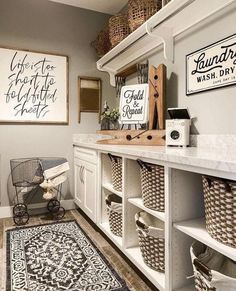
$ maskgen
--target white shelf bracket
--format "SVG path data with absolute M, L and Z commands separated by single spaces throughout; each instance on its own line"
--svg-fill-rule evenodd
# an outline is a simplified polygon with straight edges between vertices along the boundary
M 110 78 L 110 82 L 111 86 L 115 87 L 116 85 L 115 76 L 116 74 L 117 73 L 112 70 L 106 67 L 105 69 L 101 64 L 97 64 L 97 69 L 101 71 L 104 71 L 108 73 Z
M 155 31 L 147 22 L 146 25 L 146 31 L 149 36 L 153 38 L 155 38 L 162 41 L 164 45 L 164 55 L 165 59 L 171 61 L 173 64 L 174 62 L 174 41 L 173 32 L 171 28 L 165 27 L 160 27 Z
M 110 78 L 110 82 L 111 86 L 115 87 L 116 85 L 115 77 L 115 73 L 110 71 L 108 71 Z

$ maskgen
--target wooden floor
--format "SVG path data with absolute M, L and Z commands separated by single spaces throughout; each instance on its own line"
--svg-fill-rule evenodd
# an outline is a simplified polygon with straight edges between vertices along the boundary
M 66 211 L 65 220 L 72 219 L 76 219 L 77 221 L 90 237 L 94 243 L 100 250 L 105 256 L 117 272 L 126 282 L 131 291 L 145 291 L 158 290 L 147 282 L 145 283 L 141 274 L 137 274 L 134 270 L 128 263 L 109 242 L 109 241 L 105 239 L 98 229 L 93 227 L 87 220 L 87 219 L 76 210 Z M 1 277 L 0 275 L 1 290 L 5 290 L 6 276 L 5 277 L 6 261 L 5 257 L 6 255 L 5 232 L 8 229 L 16 227 L 15 226 L 11 218 L 0 219 L 0 267 Z M 48 215 L 43 214 L 45 215 L 31 216 L 28 225 L 35 225 L 47 223 L 51 221 Z

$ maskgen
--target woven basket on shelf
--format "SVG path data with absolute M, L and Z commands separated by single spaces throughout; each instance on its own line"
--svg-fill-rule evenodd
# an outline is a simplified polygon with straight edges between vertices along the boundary
M 214 239 L 232 247 L 236 248 L 236 206 L 236 182 L 207 176 L 203 176 L 204 203 L 205 205 L 206 228 L 209 233 Z
M 136 227 L 139 239 L 139 244 L 142 256 L 146 265 L 155 270 L 160 272 L 164 272 L 165 268 L 165 250 L 164 227 L 164 223 L 156 218 L 155 219 L 150 215 L 143 211 L 141 211 L 135 215 Z
M 108 155 L 111 161 L 112 165 L 112 169 L 111 173 L 112 179 L 113 188 L 117 191 L 122 191 L 122 158 L 120 157 L 109 154 Z
M 159 10 L 162 8 L 162 0 L 129 0 L 128 3 L 128 21 L 131 32 L 138 28 L 141 25 L 146 21 Z
M 202 255 L 206 250 L 206 246 L 199 242 L 195 241 L 191 246 L 190 251 L 192 262 L 194 274 L 195 287 L 197 291 L 216 291 L 216 289 L 214 288 L 210 288 L 207 283 L 209 283 L 207 281 L 206 274 L 203 274 L 199 269 L 197 266 L 196 261 L 198 262 L 198 256 Z
M 162 212 L 164 212 L 165 208 L 165 197 L 164 192 L 165 194 L 164 179 L 164 168 L 163 166 L 147 163 L 144 162 L 140 160 L 137 160 L 138 163 L 140 167 L 141 182 L 142 194 L 143 202 L 146 207 L 155 210 Z
M 118 44 L 125 38 L 129 35 L 130 32 L 127 18 L 127 14 L 119 14 L 112 16 L 109 20 L 109 36 L 112 47 L 114 47 Z
M 94 40 L 91 44 L 95 49 L 98 57 L 101 57 L 105 55 L 111 48 L 111 44 L 109 38 L 109 29 L 107 25 L 105 28 L 100 31 L 95 41 Z
M 198 241 L 195 241 L 191 246 L 190 251 L 191 259 L 193 267 L 195 283 L 195 287 L 197 291 L 216 291 L 223 290 L 227 291 L 230 290 L 236 290 L 236 262 L 227 257 L 213 249 L 210 248 Z
M 109 226 L 112 233 L 118 236 L 122 237 L 122 198 L 114 194 L 109 194 L 111 195 L 106 196 L 106 202 L 107 210 L 109 221 Z

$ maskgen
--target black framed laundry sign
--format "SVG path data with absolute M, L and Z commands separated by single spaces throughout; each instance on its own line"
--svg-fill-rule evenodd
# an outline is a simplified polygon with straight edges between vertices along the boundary
M 13 123 L 22 122 L 31 123 L 68 124 L 68 56 L 17 49 L 0 47 L 0 70 L 1 74 L 0 89 L 0 123 Z
M 186 89 L 186 94 L 188 95 L 204 91 L 226 86 L 232 85 L 236 83 L 236 34 L 233 35 L 190 54 L 186 56 L 186 72 L 187 76 Z

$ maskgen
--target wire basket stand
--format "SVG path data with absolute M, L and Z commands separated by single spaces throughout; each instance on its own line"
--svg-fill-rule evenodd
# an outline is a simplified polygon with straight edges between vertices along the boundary
M 16 225 L 25 225 L 29 221 L 29 217 L 28 206 L 32 201 L 35 196 L 42 194 L 43 190 L 40 185 L 44 180 L 43 172 L 40 161 L 40 158 L 22 158 L 18 159 L 11 159 L 10 162 L 12 183 L 15 189 L 15 193 L 13 211 L 13 219 Z M 61 207 L 60 203 L 62 192 L 62 184 L 60 184 L 54 188 L 55 194 L 54 198 L 50 200 L 47 204 L 47 208 L 49 212 L 53 215 L 53 218 L 58 220 L 63 218 L 65 214 L 65 208 Z

